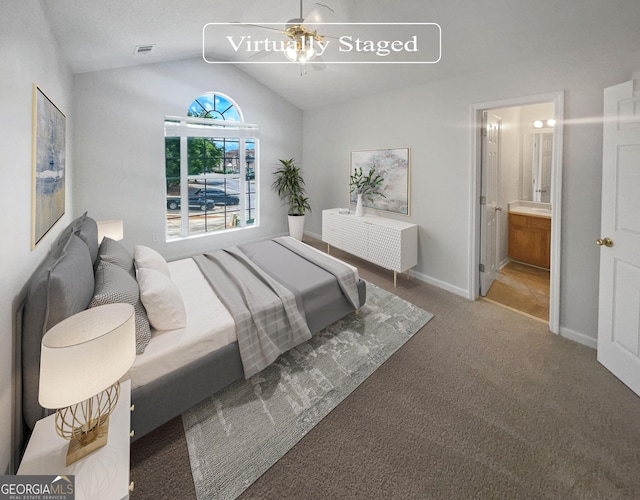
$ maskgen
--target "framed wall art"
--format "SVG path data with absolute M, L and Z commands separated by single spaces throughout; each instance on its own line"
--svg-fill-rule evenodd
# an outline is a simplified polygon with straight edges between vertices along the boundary
M 32 198 L 32 249 L 65 213 L 65 180 L 66 140 L 66 117 L 58 108 L 42 91 L 35 83 L 33 89 L 33 105 Z
M 354 169 L 361 168 L 366 175 L 373 166 L 376 173 L 384 179 L 380 189 L 386 197 L 376 196 L 373 203 L 368 200 L 362 200 L 365 207 L 401 214 L 408 216 L 410 211 L 410 148 L 398 148 L 396 149 L 385 149 L 352 151 L 350 161 L 350 175 L 354 174 Z M 350 204 L 356 204 L 356 194 L 350 193 Z

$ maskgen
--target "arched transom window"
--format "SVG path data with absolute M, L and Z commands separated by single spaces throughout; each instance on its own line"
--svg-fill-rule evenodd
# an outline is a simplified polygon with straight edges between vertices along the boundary
M 193 100 L 188 109 L 187 116 L 191 117 L 206 118 L 217 120 L 222 120 L 240 122 L 244 122 L 240 110 L 234 102 L 228 97 L 222 94 L 212 92 L 204 94 Z

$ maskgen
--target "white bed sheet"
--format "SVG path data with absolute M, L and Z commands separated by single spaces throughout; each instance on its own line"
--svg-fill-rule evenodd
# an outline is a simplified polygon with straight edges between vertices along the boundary
M 185 305 L 187 326 L 181 329 L 162 331 L 152 329 L 152 338 L 144 353 L 137 355 L 133 365 L 123 379 L 131 379 L 131 390 L 148 383 L 172 371 L 188 364 L 220 348 L 237 341 L 235 324 L 231 315 L 212 290 L 193 259 L 189 258 L 168 263 L 172 279 L 180 291 Z M 324 252 L 309 246 L 314 250 L 349 267 L 359 280 L 357 268 Z
M 187 324 L 185 328 L 165 331 L 152 330 L 152 338 L 144 353 L 136 356 L 136 360 L 125 377 L 131 379 L 131 390 L 142 386 L 176 369 L 186 365 L 218 349 L 237 340 L 235 325 L 231 315 L 212 290 L 193 259 L 189 258 L 168 263 L 172 279 L 180 291 L 185 305 Z

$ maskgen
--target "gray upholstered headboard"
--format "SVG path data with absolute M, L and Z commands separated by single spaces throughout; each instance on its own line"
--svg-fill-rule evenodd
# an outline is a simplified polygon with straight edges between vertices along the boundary
M 46 416 L 46 411 L 38 404 L 38 395 L 41 340 L 46 331 L 64 319 L 87 308 L 94 294 L 94 267 L 98 254 L 97 223 L 85 214 L 72 222 L 62 233 L 45 259 L 31 276 L 27 286 L 27 294 L 23 307 L 20 336 L 21 350 L 21 360 L 22 416 L 23 424 L 32 429 L 36 421 Z

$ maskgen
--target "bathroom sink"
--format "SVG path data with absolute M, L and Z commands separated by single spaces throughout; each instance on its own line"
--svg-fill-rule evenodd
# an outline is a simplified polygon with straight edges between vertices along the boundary
M 515 201 L 508 204 L 509 212 L 517 214 L 552 218 L 552 209 L 551 204 L 545 203 L 526 201 Z
M 532 208 L 534 209 L 530 209 L 535 213 L 538 213 L 544 215 L 551 215 L 551 211 L 550 209 L 542 208 Z

